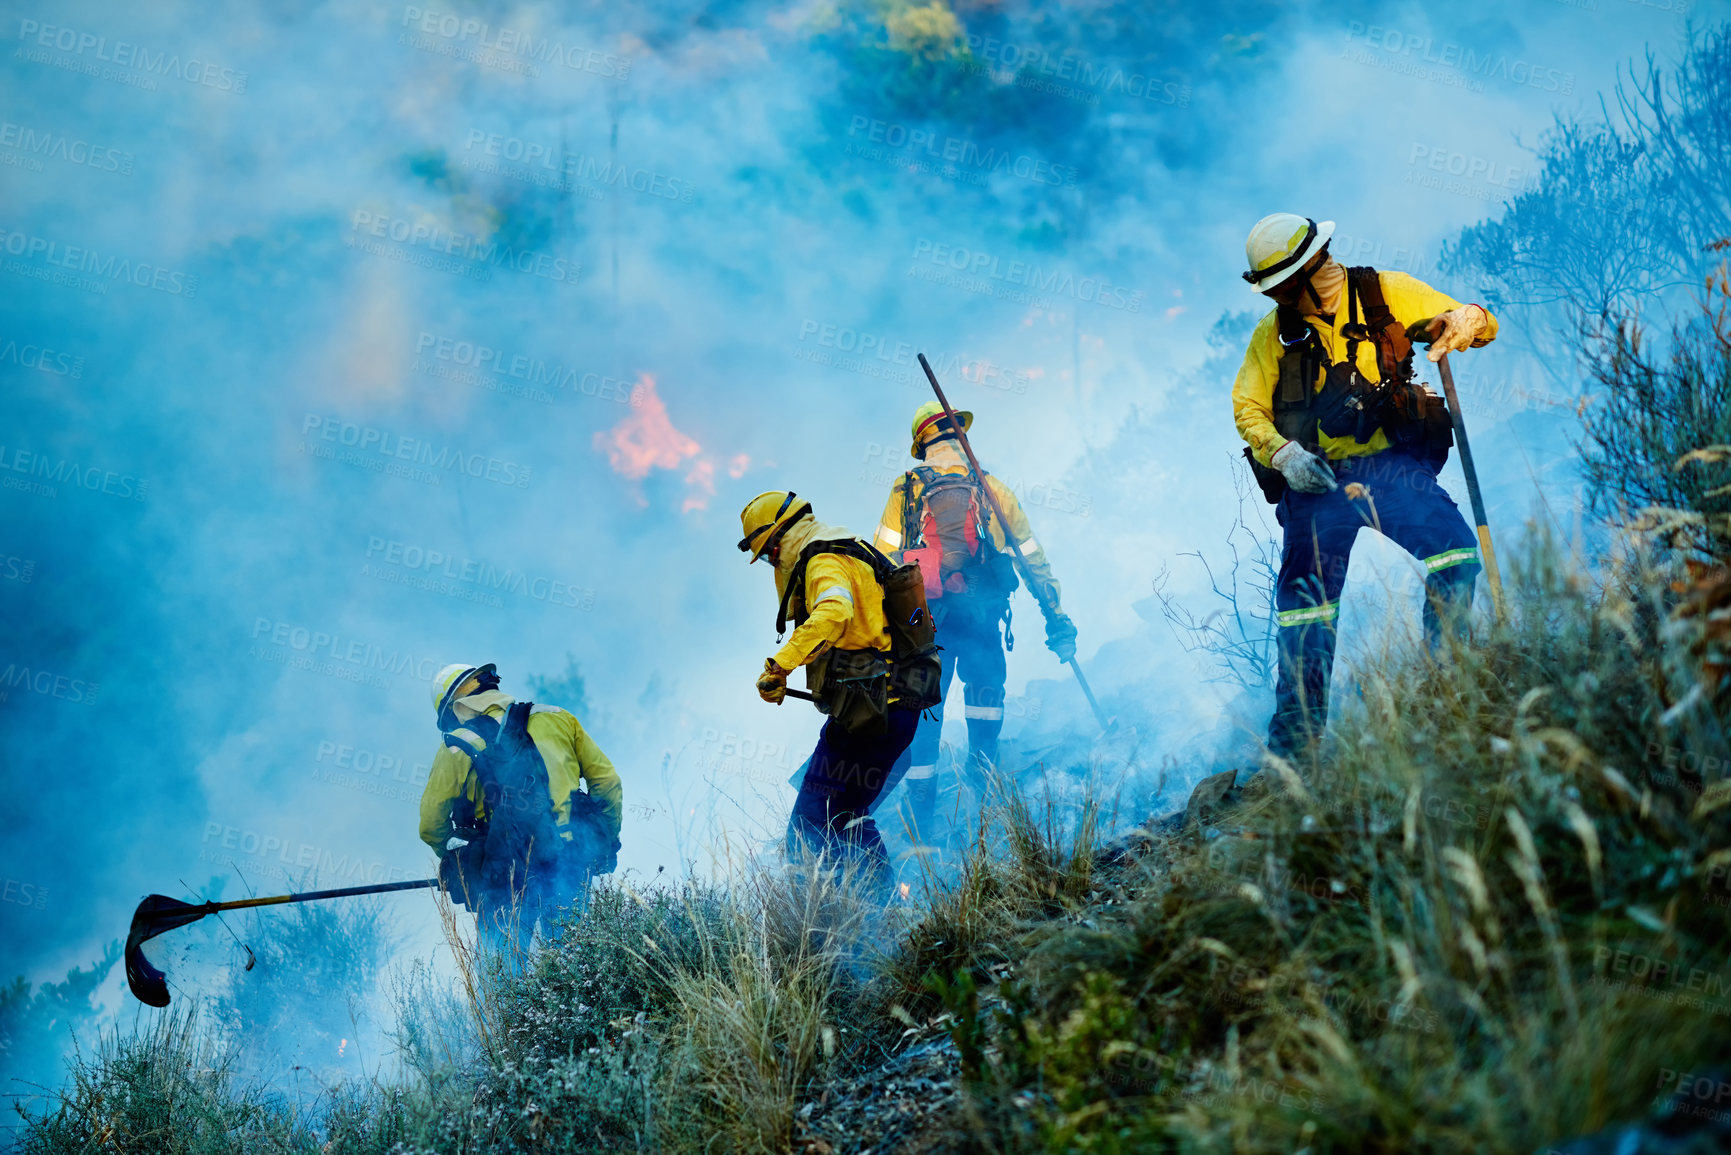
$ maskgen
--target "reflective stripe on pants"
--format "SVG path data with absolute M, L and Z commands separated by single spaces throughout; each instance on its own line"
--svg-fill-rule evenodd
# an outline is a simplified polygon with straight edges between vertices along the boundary
M 1000 628 L 1004 607 L 1003 601 L 980 602 L 963 595 L 947 594 L 934 604 L 941 666 L 941 690 L 946 696 L 955 677 L 963 680 L 964 716 L 968 728 L 970 752 L 966 765 L 977 786 L 980 769 L 996 764 L 999 737 L 1002 729 L 1007 667 Z M 935 766 L 939 757 L 944 708 L 942 700 L 922 717 L 913 744 L 896 769 L 908 777 L 915 821 L 921 832 L 930 832 L 936 795 Z M 917 778 L 914 770 L 929 768 L 926 778 Z
M 1371 525 L 1424 563 L 1427 573 L 1424 615 L 1427 639 L 1433 647 L 1439 643 L 1446 616 L 1450 629 L 1465 630 L 1479 564 L 1474 534 L 1429 467 L 1406 453 L 1393 450 L 1332 463 L 1341 487 L 1332 493 L 1312 495 L 1289 490 L 1276 511 L 1284 531 L 1282 564 L 1276 587 L 1279 663 L 1275 710 L 1267 743 L 1276 754 L 1291 755 L 1317 739 L 1326 723 L 1328 690 L 1335 648 L 1338 606 L 1356 534 Z M 1356 483 L 1367 491 L 1363 497 L 1348 498 L 1346 489 Z

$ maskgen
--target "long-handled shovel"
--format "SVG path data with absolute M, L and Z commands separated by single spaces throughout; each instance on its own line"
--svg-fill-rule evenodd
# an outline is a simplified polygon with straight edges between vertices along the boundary
M 165 932 L 197 921 L 208 915 L 223 911 L 416 889 L 438 888 L 441 879 L 434 877 L 428 879 L 254 898 L 227 902 L 210 902 L 194 905 L 158 894 L 150 894 L 138 906 L 133 917 L 124 953 L 124 961 L 129 987 L 136 998 L 153 1007 L 166 1007 L 170 1000 L 165 974 L 150 963 L 142 952 L 142 943 Z
M 1017 569 L 1029 591 L 1035 598 L 1044 613 L 1051 613 L 1056 609 L 1043 588 L 1035 581 L 1019 545 L 1009 533 L 1009 525 L 991 488 L 985 484 L 985 475 L 976 458 L 968 438 L 924 354 L 920 352 L 918 359 L 955 433 L 980 489 L 1005 532 L 1004 536 Z M 1114 725 L 1099 705 L 1076 659 L 1073 655 L 1067 661 L 1101 729 L 1109 733 Z
M 1495 612 L 1499 623 L 1505 619 L 1505 604 L 1500 575 L 1488 526 L 1488 520 L 1449 360 L 1446 352 L 1437 361 L 1473 512 L 1485 573 L 1489 583 Z

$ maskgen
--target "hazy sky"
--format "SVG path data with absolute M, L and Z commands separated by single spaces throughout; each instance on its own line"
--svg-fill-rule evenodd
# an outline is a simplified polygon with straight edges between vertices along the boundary
M 1103 694 L 1160 719 L 1154 745 L 1210 726 L 1221 699 L 1174 642 L 1133 610 L 1166 565 L 1177 593 L 1201 596 L 1202 571 L 1179 553 L 1218 549 L 1235 508 L 1228 380 L 1198 373 L 1221 314 L 1258 308 L 1239 276 L 1247 227 L 1271 210 L 1335 219 L 1348 262 L 1408 269 L 1469 300 L 1473 289 L 1432 275 L 1444 239 L 1490 214 L 1533 175 L 1530 146 L 1557 115 L 1592 110 L 1633 54 L 1675 51 L 1685 19 L 1724 16 L 1681 0 L 1500 4 L 957 6 L 953 17 L 977 64 L 962 94 L 933 99 L 900 52 L 943 14 L 890 3 L 888 26 L 828 5 L 564 6 L 541 4 L 6 5 L 0 83 L 0 482 L 0 600 L 12 818 L 1 854 L 0 962 L 38 981 L 97 955 L 145 892 L 249 885 L 421 876 L 432 860 L 415 833 L 420 780 L 436 746 L 427 677 L 446 661 L 497 662 L 511 691 L 576 659 L 588 686 L 588 722 L 626 781 L 625 868 L 699 866 L 723 829 L 747 843 L 778 832 L 819 718 L 806 707 L 762 705 L 751 684 L 774 640 L 771 576 L 734 551 L 740 505 L 762 489 L 794 487 L 827 519 L 869 533 L 906 458 L 908 420 L 927 394 L 912 352 L 930 354 L 957 404 L 975 411 L 978 452 L 1023 497 L 1076 621 Z M 1533 509 L 1535 475 L 1565 499 L 1568 417 L 1512 390 L 1532 377 L 1511 341 L 1459 359 L 1497 517 L 1510 530 Z M 1026 595 L 1018 595 L 1010 734 L 1034 716 L 1050 729 L 1077 708 Z M 1402 555 L 1366 543 L 1351 580 L 1366 584 Z M 404 902 L 405 920 L 433 935 L 431 910 Z

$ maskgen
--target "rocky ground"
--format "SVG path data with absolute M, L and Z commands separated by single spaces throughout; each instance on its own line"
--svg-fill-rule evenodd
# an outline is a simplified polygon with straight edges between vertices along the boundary
M 805 1155 L 886 1155 L 890 1152 L 915 1152 L 924 1155 L 963 1151 L 968 1128 L 964 1110 L 959 1056 L 948 1037 L 919 1042 L 879 1066 L 827 1089 L 818 1099 L 807 1103 L 798 1114 L 795 1149 Z

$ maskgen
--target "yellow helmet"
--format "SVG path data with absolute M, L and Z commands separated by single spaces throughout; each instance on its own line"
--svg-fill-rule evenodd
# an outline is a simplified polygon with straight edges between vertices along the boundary
M 912 423 L 912 444 L 909 455 L 921 460 L 924 456 L 925 445 L 950 429 L 950 424 L 943 407 L 935 400 L 924 404 L 917 410 Z M 973 418 L 971 411 L 955 410 L 956 417 L 960 420 L 962 431 L 970 430 Z
M 803 518 L 812 515 L 811 504 L 797 499 L 797 495 L 791 491 L 767 491 L 751 499 L 741 511 L 743 536 L 738 545 L 739 550 L 750 553 L 752 563 L 766 556 L 779 542 L 788 529 Z
M 496 672 L 496 664 L 476 666 L 465 663 L 453 663 L 442 668 L 434 677 L 431 692 L 436 715 L 441 715 L 455 697 L 457 690 L 475 675 Z
M 1328 244 L 1334 232 L 1334 221 L 1317 222 L 1309 218 L 1287 213 L 1276 213 L 1265 217 L 1253 227 L 1246 241 L 1246 252 L 1249 269 L 1240 275 L 1258 292 L 1265 292 L 1291 277 Z

